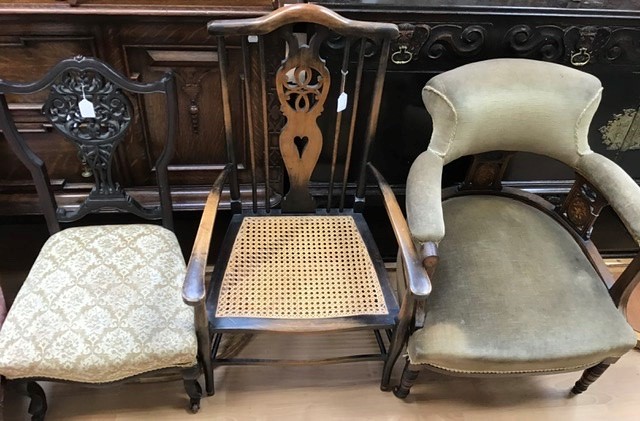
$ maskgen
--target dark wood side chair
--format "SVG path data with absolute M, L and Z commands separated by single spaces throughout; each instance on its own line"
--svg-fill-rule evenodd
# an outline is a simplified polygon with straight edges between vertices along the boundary
M 390 24 L 348 20 L 325 8 L 311 4 L 297 4 L 284 7 L 257 19 L 213 21 L 208 24 L 208 31 L 217 37 L 225 126 L 230 163 L 213 188 L 204 212 L 188 275 L 198 279 L 201 287 L 193 296 L 204 295 L 204 267 L 221 190 L 228 180 L 234 214 L 214 268 L 207 303 L 209 326 L 212 337 L 212 362 L 214 366 L 252 364 L 299 364 L 299 360 L 250 358 L 219 358 L 217 354 L 222 335 L 239 332 L 285 334 L 355 330 L 362 329 L 372 331 L 380 348 L 373 353 L 307 361 L 316 364 L 374 360 L 387 361 L 387 336 L 395 325 L 398 309 L 383 263 L 363 215 L 368 157 L 375 133 L 391 39 L 398 36 L 397 26 Z M 404 247 L 411 247 L 406 224 L 389 187 L 381 180 L 385 203 L 390 208 L 389 217 Z M 246 127 L 231 127 L 231 97 L 237 94 L 229 86 L 244 87 L 245 100 L 234 102 L 245 106 Z M 245 132 L 247 147 L 244 156 L 235 155 L 233 136 Z M 240 74 L 229 72 L 229 53 L 243 58 Z M 265 44 L 282 55 L 265 57 Z M 276 172 L 271 165 L 283 162 L 286 174 Z M 242 181 L 239 169 L 241 165 L 249 175 Z M 244 182 L 247 187 L 243 204 L 240 187 Z M 356 126 L 364 130 L 364 136 L 356 136 Z M 248 95 L 256 95 L 259 101 L 247 101 Z M 318 166 L 320 156 L 329 164 Z
M 571 391 L 575 395 L 583 392 L 606 368 L 634 346 L 637 338 L 617 307 L 623 308 L 639 278 L 640 258 L 636 258 L 615 283 L 590 239 L 592 227 L 603 206 L 611 205 L 636 240 L 640 239 L 640 187 L 612 161 L 590 149 L 587 137 L 590 122 L 600 102 L 602 87 L 597 78 L 572 68 L 526 59 L 499 59 L 470 64 L 436 76 L 423 88 L 423 100 L 433 120 L 434 128 L 429 147 L 412 165 L 407 184 L 407 217 L 413 238 L 421 247 L 421 257 L 434 285 L 426 301 L 408 291 L 403 298 L 412 308 L 399 323 L 400 339 L 407 342 L 407 362 L 395 396 L 406 397 L 420 370 L 426 368 L 448 374 L 466 376 L 512 376 L 585 370 Z M 547 156 L 575 169 L 576 181 L 562 204 L 555 206 L 538 196 L 501 184 L 510 156 L 517 150 Z M 464 183 L 441 192 L 442 166 L 464 155 L 476 155 Z
M 177 114 L 176 91 L 173 77 L 169 72 L 159 80 L 146 83 L 131 82 L 97 59 L 78 57 L 60 62 L 41 79 L 31 83 L 0 82 L 0 127 L 12 149 L 31 172 L 51 236 L 41 250 L 14 302 L 0 331 L 0 374 L 26 384 L 31 400 L 29 410 L 34 420 L 43 419 L 47 408 L 45 396 L 36 380 L 88 383 L 92 385 L 108 385 L 141 376 L 164 376 L 182 373 L 192 412 L 198 410 L 202 393 L 198 380 L 202 366 L 210 367 L 208 350 L 198 346 L 207 343 L 197 338 L 208 333 L 196 332 L 196 320 L 204 315 L 204 301 L 183 303 L 182 292 L 187 267 L 173 231 L 172 207 L 166 167 L 173 154 Z M 48 89 L 48 96 L 42 111 L 54 128 L 77 147 L 78 155 L 93 174 L 95 185 L 84 201 L 72 209 L 57 206 L 45 164 L 31 149 L 13 122 L 5 95 L 30 94 Z M 163 145 L 157 153 L 154 169 L 159 193 L 159 203 L 144 206 L 128 194 L 114 179 L 112 171 L 115 152 L 136 122 L 135 112 L 147 94 L 162 95 L 166 98 L 166 126 L 156 144 Z M 89 225 L 61 229 L 61 224 L 75 222 L 85 215 L 105 209 L 128 212 L 148 220 L 159 220 L 163 224 Z

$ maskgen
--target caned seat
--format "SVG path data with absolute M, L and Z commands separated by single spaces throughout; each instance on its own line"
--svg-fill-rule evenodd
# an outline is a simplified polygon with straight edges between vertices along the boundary
M 52 235 L 44 245 L 20 291 L 0 332 L 0 372 L 11 379 L 28 378 L 44 378 L 89 383 L 109 383 L 146 372 L 171 367 L 190 367 L 196 365 L 197 346 L 192 309 L 182 303 L 181 292 L 186 267 L 174 233 L 160 226 L 138 224 L 134 225 L 94 226 L 70 228 Z
M 315 216 L 315 215 L 239 217 L 231 223 L 239 222 L 239 230 L 230 230 L 229 242 L 233 241 L 229 256 L 222 256 L 221 261 L 227 265 L 214 272 L 213 282 L 220 287 L 214 294 L 218 301 L 210 306 L 216 310 L 210 314 L 212 326 L 231 324 L 230 318 L 252 318 L 283 319 L 273 330 L 283 329 L 288 319 L 294 326 L 299 319 L 305 321 L 360 316 L 376 317 L 381 325 L 394 322 L 390 313 L 396 306 L 391 290 L 381 287 L 389 284 L 382 260 L 378 255 L 370 255 L 363 236 L 372 242 L 371 235 L 361 215 L 349 215 Z
M 556 64 L 524 59 L 496 59 L 469 64 L 433 77 L 423 89 L 423 99 L 434 125 L 428 148 L 413 162 L 407 182 L 407 218 L 412 238 L 420 249 L 421 259 L 433 284 L 430 297 L 417 296 L 410 287 L 404 295 L 397 338 L 407 344 L 407 361 L 395 395 L 406 398 L 422 367 L 460 376 L 520 375 L 585 370 L 572 389 L 573 395 L 583 393 L 606 369 L 635 345 L 636 337 L 623 315 L 632 290 L 640 281 L 640 257 L 636 257 L 615 283 L 590 237 L 596 219 L 604 207 L 610 204 L 635 240 L 640 243 L 640 187 L 617 164 L 591 149 L 588 140 L 589 126 L 602 96 L 602 85 L 595 76 Z M 568 194 L 558 194 L 556 205 L 537 195 L 503 185 L 502 178 L 509 170 L 511 156 L 520 151 L 553 159 L 575 170 L 575 180 Z M 466 155 L 475 156 L 463 182 L 442 190 L 443 166 Z M 408 285 L 415 281 L 415 274 L 407 270 L 402 278 Z

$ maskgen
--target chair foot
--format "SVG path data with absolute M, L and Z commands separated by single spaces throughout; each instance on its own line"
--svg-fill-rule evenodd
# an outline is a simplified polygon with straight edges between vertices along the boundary
M 589 368 L 584 371 L 581 377 L 575 384 L 571 391 L 575 395 L 580 394 L 587 390 L 588 387 L 599 378 L 610 365 L 611 364 L 601 363 L 597 365 Z
M 407 329 L 403 323 L 400 323 L 391 334 L 387 333 L 390 337 L 390 344 L 388 353 L 385 362 L 380 387 L 382 391 L 389 391 L 393 389 L 389 384 L 392 371 L 403 349 L 407 339 Z
M 212 396 L 215 394 L 214 383 L 214 376 L 212 367 L 211 362 L 203 364 L 203 368 L 205 381 L 205 388 L 207 396 Z
M 390 379 L 393 368 L 402 350 L 402 343 L 395 338 L 393 338 L 397 340 L 392 340 L 392 342 L 383 367 L 383 372 L 381 380 L 380 389 L 383 391 L 388 391 L 392 390 L 392 388 L 389 383 L 390 383 Z
M 200 399 L 191 398 L 190 401 L 190 405 L 189 409 L 191 413 L 195 414 L 199 412 L 200 408 Z
M 42 421 L 44 420 L 47 409 L 46 395 L 45 395 L 44 391 L 39 384 L 33 381 L 28 381 L 26 387 L 28 395 L 30 399 L 30 403 L 28 409 L 28 413 L 31 414 L 31 421 Z
M 393 391 L 394 395 L 399 398 L 402 399 L 406 398 L 409 395 L 411 387 L 412 387 L 419 374 L 420 370 L 419 366 L 414 365 L 407 361 L 402 375 L 401 382 Z
M 185 389 L 190 399 L 189 408 L 190 412 L 194 413 L 194 414 L 198 412 L 200 408 L 200 402 L 202 395 L 202 388 L 200 384 L 197 380 L 199 376 L 199 370 L 198 366 L 193 368 L 190 368 L 183 371 L 183 380 Z
M 388 380 L 386 384 L 381 384 L 380 386 L 380 390 L 384 392 L 388 392 L 393 390 L 394 388 L 390 385 L 389 384 Z

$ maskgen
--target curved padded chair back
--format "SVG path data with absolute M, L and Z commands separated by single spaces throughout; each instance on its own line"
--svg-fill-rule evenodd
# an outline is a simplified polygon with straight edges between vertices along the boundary
M 577 70 L 556 64 L 522 59 L 497 59 L 465 65 L 432 78 L 423 89 L 423 100 L 433 120 L 433 131 L 429 149 L 448 163 L 462 156 L 497 150 L 532 152 L 557 159 L 575 168 L 580 156 L 591 153 L 587 139 L 589 125 L 601 99 L 602 85 L 596 77 Z

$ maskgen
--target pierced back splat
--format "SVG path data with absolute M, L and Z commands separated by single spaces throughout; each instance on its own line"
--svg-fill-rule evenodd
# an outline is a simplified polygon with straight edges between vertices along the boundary
M 231 168 L 229 182 L 232 205 L 240 203 L 238 168 L 241 162 L 236 158 L 229 86 L 230 76 L 225 38 L 237 38 L 241 40 L 244 89 L 242 97 L 247 120 L 243 129 L 249 143 L 246 160 L 250 168 L 253 213 L 258 213 L 261 206 L 267 214 L 278 205 L 281 211 L 300 213 L 315 212 L 317 208 L 309 187 L 311 177 L 315 172 L 314 196 L 324 196 L 325 176 L 329 182 L 323 207 L 329 212 L 343 212 L 348 206 L 360 213 L 363 207 L 370 146 L 375 136 L 391 39 L 398 36 L 397 26 L 385 23 L 353 21 L 342 17 L 329 9 L 310 3 L 286 5 L 267 15 L 256 18 L 210 21 L 207 27 L 210 34 L 217 37 L 222 100 L 227 154 Z M 353 202 L 345 200 L 347 188 L 355 181 L 356 185 Z M 376 67 L 364 75 L 366 49 L 372 54 L 367 61 Z M 259 95 L 260 105 L 252 109 L 252 99 Z M 264 192 L 264 205 L 257 199 L 260 191 Z M 281 52 L 287 52 L 283 61 L 277 63 Z M 360 96 L 361 85 L 370 84 Z M 266 45 L 272 48 L 269 55 L 265 55 Z M 288 180 L 289 192 L 283 192 Z M 332 200 L 335 192 L 340 200 Z M 342 55 L 342 67 L 337 66 Z M 329 159 L 320 161 L 320 155 Z M 310 42 L 303 41 L 305 35 Z
M 164 227 L 173 229 L 172 207 L 168 179 L 168 164 L 175 150 L 177 107 L 175 82 L 171 73 L 166 73 L 158 80 L 143 83 L 133 82 L 100 60 L 81 56 L 59 62 L 39 80 L 27 83 L 12 82 L 0 80 L 0 128 L 14 153 L 29 170 L 33 178 L 43 212 L 50 232 L 54 233 L 60 230 L 60 222 L 69 222 L 77 220 L 87 214 L 106 209 L 132 213 L 146 219 L 161 219 Z M 49 90 L 49 96 L 43 107 L 43 113 L 57 131 L 77 147 L 79 157 L 90 169 L 95 181 L 95 185 L 84 202 L 75 210 L 58 207 L 45 164 L 31 148 L 17 128 L 11 116 L 5 94 L 20 95 L 31 94 L 44 90 Z M 128 94 L 162 94 L 166 101 L 166 137 L 162 139 L 163 148 L 155 161 L 150 163 L 153 167 L 158 188 L 160 205 L 154 204 L 144 207 L 125 192 L 112 176 L 113 154 L 127 133 L 132 122 L 134 109 Z
M 91 212 L 104 207 L 119 208 L 145 218 L 159 217 L 159 210 L 146 210 L 130 197 L 112 177 L 112 166 L 114 152 L 124 137 L 131 123 L 132 105 L 128 97 L 113 83 L 95 71 L 70 69 L 62 73 L 50 87 L 50 94 L 43 108 L 43 112 L 55 128 L 69 140 L 75 144 L 83 161 L 88 165 L 94 175 L 95 185 L 85 202 L 75 211 L 69 211 L 58 207 L 58 219 L 62 221 L 74 221 Z M 89 106 L 89 114 L 85 108 Z
M 283 199 L 282 206 L 283 211 L 310 212 L 316 209 L 315 201 L 310 194 L 308 184 L 321 152 L 323 143 L 322 134 L 316 120 L 323 111 L 330 85 L 330 75 L 324 61 L 319 55 L 320 46 L 328 34 L 326 30 L 317 31 L 312 37 L 308 45 L 300 44 L 297 38 L 285 27 L 280 31 L 287 43 L 289 53 L 276 73 L 276 88 L 281 110 L 287 121 L 279 135 L 279 146 L 285 166 L 289 175 L 290 189 Z

